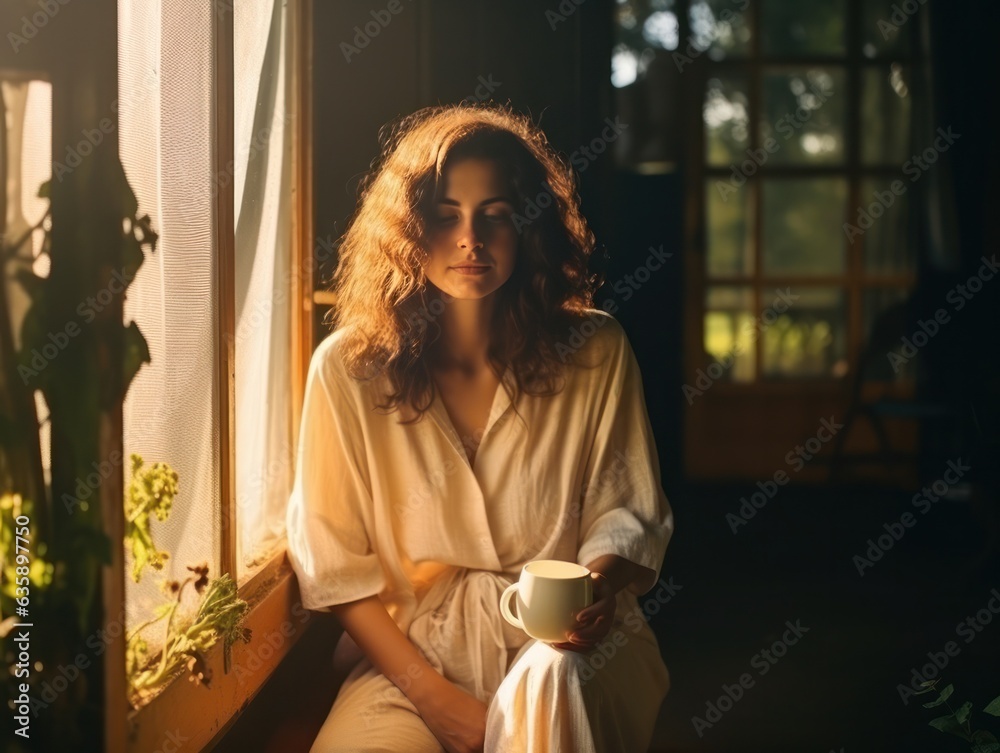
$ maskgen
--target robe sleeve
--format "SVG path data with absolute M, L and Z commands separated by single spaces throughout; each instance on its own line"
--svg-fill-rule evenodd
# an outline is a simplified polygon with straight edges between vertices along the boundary
M 357 407 L 347 382 L 348 377 L 335 351 L 333 334 L 320 344 L 311 359 L 302 409 L 295 479 L 286 514 L 287 548 L 290 563 L 297 576 L 303 607 L 328 613 L 330 606 L 348 602 L 381 592 L 387 583 L 380 561 L 372 546 L 373 504 L 363 436 Z
M 607 376 L 600 395 L 595 437 L 584 472 L 581 505 L 580 536 L 577 563 L 585 566 L 600 556 L 614 554 L 654 571 L 628 584 L 627 588 L 639 596 L 649 591 L 658 581 L 666 548 L 674 528 L 673 512 L 662 488 L 658 455 L 645 402 L 641 375 L 636 358 L 623 328 L 610 315 L 606 324 L 609 344 Z

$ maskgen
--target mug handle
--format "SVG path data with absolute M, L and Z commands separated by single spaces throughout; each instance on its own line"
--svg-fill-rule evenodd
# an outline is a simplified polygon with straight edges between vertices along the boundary
M 517 593 L 518 583 L 513 583 L 505 589 L 500 599 L 500 606 L 502 615 L 509 623 L 524 631 L 524 626 L 520 619 L 513 614 L 511 610 L 510 601 L 511 597 Z

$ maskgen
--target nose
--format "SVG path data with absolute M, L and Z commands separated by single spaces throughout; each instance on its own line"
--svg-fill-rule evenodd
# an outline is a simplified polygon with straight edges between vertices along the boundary
M 466 250 L 478 247 L 483 248 L 483 241 L 477 229 L 473 220 L 469 220 L 463 221 L 459 229 L 457 241 L 459 248 Z

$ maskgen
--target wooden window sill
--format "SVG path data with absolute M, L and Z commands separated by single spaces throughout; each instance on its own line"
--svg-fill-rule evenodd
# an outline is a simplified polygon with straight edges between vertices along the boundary
M 197 686 L 188 681 L 188 673 L 178 675 L 154 698 L 142 707 L 128 713 L 127 752 L 136 753 L 163 750 L 201 750 L 248 705 L 308 626 L 312 614 L 301 606 L 297 583 L 284 548 L 240 584 L 240 597 L 250 604 L 245 624 L 252 632 L 250 643 L 238 642 L 232 646 L 228 672 L 221 642 L 212 647 L 206 655 L 206 663 L 212 674 L 210 687 Z

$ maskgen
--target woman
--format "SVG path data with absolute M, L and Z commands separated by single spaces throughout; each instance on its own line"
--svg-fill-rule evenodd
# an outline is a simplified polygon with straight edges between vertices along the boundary
M 337 751 L 645 751 L 670 678 L 636 598 L 655 586 L 674 520 L 660 483 L 659 467 L 635 356 L 618 321 L 591 306 L 595 282 L 586 272 L 594 240 L 579 210 L 573 174 L 529 119 L 492 106 L 428 107 L 403 120 L 391 134 L 342 242 L 334 286 L 337 296 L 335 328 L 313 355 L 306 388 L 295 486 L 288 507 L 288 550 L 306 608 L 333 612 L 365 656 L 346 679 L 312 749 L 314 753 Z M 534 558 L 574 561 L 591 569 L 596 601 L 578 614 L 578 626 L 562 644 L 539 643 L 502 620 L 498 596 Z

